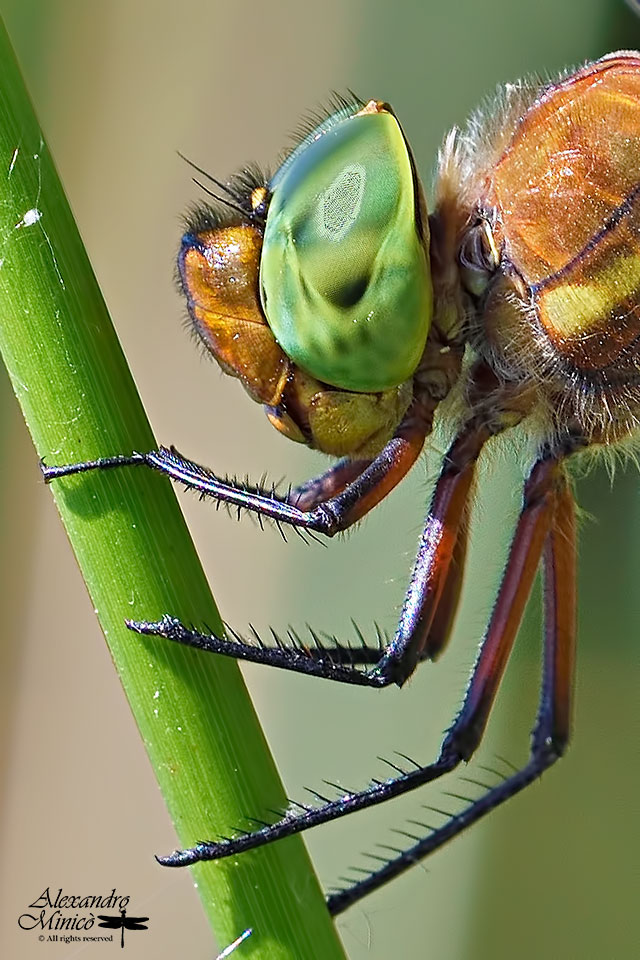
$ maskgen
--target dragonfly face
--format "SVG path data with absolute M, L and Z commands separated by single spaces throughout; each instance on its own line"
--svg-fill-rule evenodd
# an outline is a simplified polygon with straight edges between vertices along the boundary
M 398 122 L 387 104 L 371 101 L 367 104 L 345 103 L 305 138 L 268 183 L 233 183 L 231 197 L 248 212 L 242 224 L 227 225 L 228 214 L 204 211 L 183 239 L 178 266 L 195 330 L 226 371 L 240 378 L 252 398 L 265 403 L 270 422 L 289 437 L 335 455 L 363 456 L 377 453 L 392 434 L 411 401 L 413 376 L 424 351 L 432 313 L 432 294 L 428 256 L 428 227 L 423 196 L 411 156 Z
M 339 912 L 424 857 L 533 781 L 563 753 L 569 738 L 575 633 L 575 505 L 566 465 L 568 457 L 633 441 L 640 421 L 640 182 L 640 53 L 622 52 L 604 58 L 552 84 L 512 86 L 500 96 L 491 125 L 479 116 L 447 137 L 441 151 L 433 212 L 428 218 L 411 154 L 389 105 L 346 103 L 308 134 L 270 181 L 251 170 L 222 186 L 218 206 L 198 211 L 182 241 L 178 269 L 195 331 L 225 371 L 238 378 L 282 434 L 341 458 L 331 469 L 285 496 L 230 484 L 167 449 L 45 470 L 47 480 L 88 469 L 144 463 L 200 492 L 298 528 L 331 536 L 355 523 L 387 495 L 413 465 L 438 415 L 455 419 L 458 433 L 442 463 L 394 639 L 382 654 L 377 644 L 327 650 L 292 634 L 292 645 L 271 647 L 191 631 L 167 614 L 160 622 L 130 623 L 132 629 L 221 654 L 372 688 L 404 683 L 420 661 L 437 657 L 447 642 L 461 590 L 472 482 L 477 458 L 491 438 L 522 422 L 529 429 L 536 453 L 522 492 L 522 506 L 505 570 L 460 712 L 447 733 L 436 760 L 325 804 L 231 840 L 201 844 L 164 859 L 173 866 L 232 855 L 388 799 L 443 776 L 471 757 L 481 739 L 539 566 L 543 568 L 545 612 L 542 694 L 528 763 L 362 881 L 328 899 L 330 910 Z

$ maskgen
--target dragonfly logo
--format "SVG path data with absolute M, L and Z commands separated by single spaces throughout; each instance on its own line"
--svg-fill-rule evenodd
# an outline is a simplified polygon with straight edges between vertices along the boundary
M 122 949 L 124 947 L 124 934 L 125 930 L 144 930 L 148 929 L 146 925 L 147 917 L 127 917 L 126 913 L 126 909 L 121 909 L 120 915 L 98 915 L 99 927 L 111 929 L 120 929 L 121 933 L 120 941 Z
M 54 893 L 48 886 L 18 918 L 18 926 L 24 931 L 38 932 L 38 940 L 42 942 L 87 943 L 120 941 L 120 947 L 124 948 L 125 931 L 147 930 L 148 917 L 126 915 L 130 897 L 118 895 L 115 888 L 107 895 L 90 895 L 66 894 L 61 887 Z M 120 931 L 120 936 L 100 931 L 96 928 L 108 931 Z M 114 911 L 109 913 L 97 912 L 102 910 Z

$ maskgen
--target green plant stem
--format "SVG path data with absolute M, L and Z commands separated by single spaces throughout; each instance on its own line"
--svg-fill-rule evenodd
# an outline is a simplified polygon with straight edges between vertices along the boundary
M 245 814 L 286 806 L 284 793 L 236 664 L 161 641 L 131 635 L 124 626 L 124 618 L 155 619 L 167 611 L 185 620 L 220 628 L 219 617 L 169 481 L 142 468 L 89 474 L 54 483 L 53 493 L 182 845 L 187 846 L 240 822 Z M 0 348 L 38 453 L 52 463 L 70 462 L 154 447 L 153 438 L 20 75 L 4 28 L 0 25 L 0 175 L 3 184 L 0 211 Z M 242 955 L 264 958 L 338 958 L 344 955 L 300 837 L 240 857 L 193 868 L 202 900 L 219 942 L 224 945 L 249 926 L 254 932 Z

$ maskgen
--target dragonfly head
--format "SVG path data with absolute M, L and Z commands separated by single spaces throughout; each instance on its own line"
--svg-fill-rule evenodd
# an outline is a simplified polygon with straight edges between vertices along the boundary
M 270 179 L 245 172 L 225 186 L 217 208 L 201 208 L 190 218 L 178 258 L 180 279 L 195 331 L 226 372 L 239 378 L 253 399 L 264 404 L 269 420 L 282 434 L 333 455 L 372 456 L 391 436 L 413 397 L 413 376 L 423 355 L 433 313 L 426 208 L 412 157 L 399 124 L 388 104 L 371 100 L 367 104 L 346 102 L 305 136 Z

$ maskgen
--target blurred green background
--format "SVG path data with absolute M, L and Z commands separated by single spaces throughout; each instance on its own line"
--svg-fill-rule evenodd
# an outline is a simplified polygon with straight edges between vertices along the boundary
M 171 281 L 181 213 L 199 194 L 177 149 L 223 178 L 248 160 L 272 166 L 300 118 L 338 89 L 386 99 L 396 108 L 428 186 L 441 136 L 503 82 L 536 72 L 546 74 L 617 48 L 640 47 L 640 23 L 621 0 L 541 0 L 534 5 L 495 0 L 436 3 L 325 0 L 322 5 L 205 2 L 185 9 L 164 0 L 90 4 L 75 0 L 0 0 L 0 6 L 93 263 L 158 438 L 219 470 L 300 480 L 323 468 L 322 458 L 280 439 L 238 386 L 200 356 L 181 327 L 184 310 Z M 346 950 L 354 960 L 398 957 L 449 960 L 561 957 L 606 960 L 638 956 L 638 749 L 639 507 L 637 471 L 619 469 L 614 486 L 600 468 L 578 483 L 579 501 L 588 514 L 581 528 L 580 637 L 574 743 L 566 759 L 523 795 L 424 864 L 339 919 Z M 0 381 L 0 549 L 3 630 L 0 701 L 2 740 L 0 943 L 5 957 L 88 956 L 90 950 L 40 943 L 17 928 L 17 917 L 44 888 L 128 893 L 137 912 L 150 915 L 150 932 L 128 938 L 128 956 L 166 958 L 216 955 L 188 872 L 160 869 L 151 854 L 173 848 L 172 830 L 70 552 L 7 384 Z M 255 667 L 245 671 L 290 796 L 304 800 L 304 785 L 322 789 L 323 777 L 355 788 L 386 771 L 376 758 L 398 750 L 425 761 L 432 757 L 459 701 L 491 603 L 519 503 L 516 469 L 508 457 L 484 463 L 463 609 L 449 651 L 437 665 L 426 665 L 404 691 L 348 690 Z M 224 618 L 238 627 L 306 623 L 348 637 L 352 615 L 364 629 L 376 620 L 392 630 L 440 452 L 434 444 L 406 482 L 355 534 L 324 549 L 290 542 L 179 495 Z M 403 844 L 392 831 L 410 819 L 434 819 L 421 805 L 456 808 L 444 791 L 465 792 L 469 786 L 455 776 L 448 782 L 307 836 L 324 885 L 331 885 L 377 843 Z M 536 704 L 539 663 L 539 604 L 533 602 L 478 762 L 493 766 L 525 759 Z M 211 462 L 213 444 L 225 461 Z

